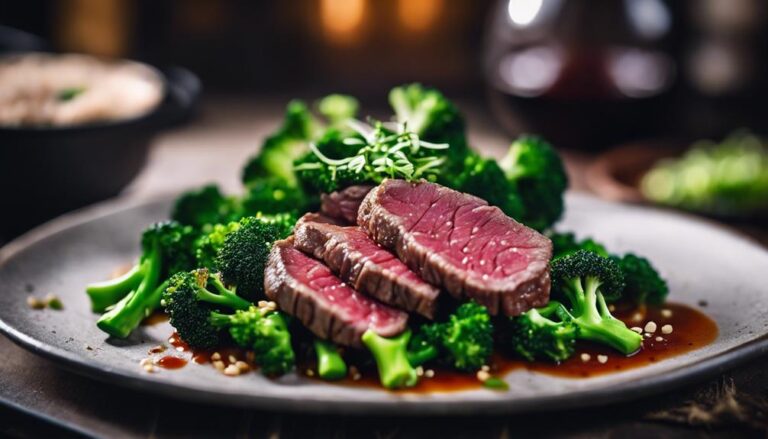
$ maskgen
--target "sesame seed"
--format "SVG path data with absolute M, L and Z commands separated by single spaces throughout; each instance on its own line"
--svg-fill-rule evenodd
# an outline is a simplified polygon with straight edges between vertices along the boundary
M 423 376 L 424 372 L 424 370 L 422 366 L 419 366 L 415 369 L 417 376 Z
M 174 349 L 179 352 L 183 352 L 185 351 L 185 347 L 181 346 L 179 346 Z
M 425 375 L 427 378 L 431 378 L 435 376 L 435 371 L 431 369 L 429 369 L 425 371 Z
M 662 325 L 661 332 L 664 334 L 671 334 L 673 331 L 673 326 L 669 324 L 667 324 L 663 326 Z
M 491 377 L 490 373 L 487 371 L 479 370 L 476 375 L 478 380 L 483 382 L 487 380 Z
M 642 333 L 643 331 L 643 329 L 639 327 L 632 327 L 631 330 L 638 333 Z
M 490 371 L 490 366 L 486 365 L 483 365 L 481 368 L 481 370 L 486 371 Z
M 356 381 L 361 379 L 361 375 L 360 373 L 356 373 L 352 375 L 352 379 Z
M 143 368 L 144 370 L 149 373 L 154 373 L 157 369 L 154 365 L 150 364 L 147 364 L 143 366 Z
M 650 333 L 646 333 L 643 335 L 647 338 L 649 338 L 653 335 Z
M 232 364 L 237 362 L 238 361 L 236 357 L 233 355 L 229 355 L 228 358 L 229 363 Z
M 654 321 L 650 321 L 645 325 L 644 330 L 649 333 L 654 333 L 657 329 L 657 325 Z
M 211 356 L 211 360 L 216 361 L 221 359 L 221 356 L 219 352 L 214 352 Z
M 217 370 L 222 371 L 224 370 L 226 366 L 225 366 L 223 362 L 219 360 L 220 361 L 213 361 L 213 365 Z
M 603 364 L 607 363 L 608 359 L 609 358 L 605 355 L 598 355 L 597 358 L 598 362 L 602 364 Z
M 224 369 L 223 373 L 228 376 L 236 376 L 240 375 L 240 369 L 236 366 L 232 364 L 228 366 Z
M 242 361 L 237 361 L 235 364 L 236 367 L 242 372 L 248 371 L 250 368 L 248 364 L 246 362 Z
M 45 308 L 45 303 L 40 300 L 37 298 L 32 296 L 28 296 L 27 299 L 27 304 L 30 308 L 38 310 L 41 309 Z
M 140 366 L 142 367 L 146 367 L 148 364 L 151 365 L 151 360 L 148 358 L 143 358 L 139 363 Z
M 664 340 L 663 337 L 659 336 L 658 335 L 655 339 L 655 341 L 660 342 L 662 342 Z
M 645 314 L 638 312 L 634 314 L 633 313 L 632 320 L 636 322 L 641 322 L 643 319 Z
M 610 305 L 609 303 L 608 308 L 610 312 L 614 312 L 615 310 L 615 305 L 611 304 Z
M 315 374 L 314 370 L 310 369 L 307 369 L 306 371 L 306 375 L 310 377 L 313 377 Z
M 669 318 L 672 317 L 673 313 L 671 310 L 667 309 L 662 309 L 661 312 L 661 316 L 665 318 Z
M 582 362 L 586 362 L 590 361 L 591 357 L 591 355 L 587 353 L 582 353 L 580 356 Z

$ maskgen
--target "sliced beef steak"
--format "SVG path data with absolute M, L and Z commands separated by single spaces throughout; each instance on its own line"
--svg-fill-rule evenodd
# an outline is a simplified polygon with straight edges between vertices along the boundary
M 362 347 L 361 337 L 366 330 L 370 329 L 382 336 L 393 336 L 405 331 L 408 317 L 406 313 L 383 304 L 352 289 L 332 273 L 327 266 L 294 248 L 292 239 L 275 242 L 271 251 L 265 273 L 265 290 L 268 297 L 277 303 L 280 309 L 289 314 L 294 316 L 316 335 L 343 345 Z
M 517 315 L 533 307 L 541 306 L 547 303 L 550 289 L 549 262 L 552 252 L 552 244 L 548 238 L 508 217 L 499 208 L 488 206 L 484 200 L 429 182 L 410 183 L 402 180 L 387 180 L 367 194 L 359 210 L 358 222 L 376 242 L 395 251 L 399 258 L 429 283 L 441 286 L 458 299 L 470 298 L 487 307 L 492 314 Z
M 314 222 L 305 215 L 299 222 L 294 231 L 294 245 L 299 249 L 325 262 L 330 269 L 356 290 L 390 305 L 409 311 L 416 312 L 430 319 L 434 318 L 439 290 L 421 279 L 394 255 L 374 242 L 362 229 L 356 226 L 343 227 L 331 224 Z
M 358 209 L 360 204 L 372 187 L 367 185 L 355 185 L 333 193 L 321 195 L 321 211 L 324 215 L 344 221 L 347 224 L 355 224 L 356 222 Z

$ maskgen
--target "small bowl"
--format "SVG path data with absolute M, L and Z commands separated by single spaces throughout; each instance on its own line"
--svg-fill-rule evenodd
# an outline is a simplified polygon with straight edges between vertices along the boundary
M 614 201 L 636 203 L 649 203 L 639 189 L 641 180 L 647 171 L 659 160 L 678 156 L 685 151 L 685 147 L 680 147 L 684 142 L 662 141 L 651 141 L 625 144 L 601 154 L 589 167 L 586 176 L 586 183 L 591 190 L 603 198 Z
M 164 85 L 164 98 L 153 110 L 137 118 L 81 125 L 46 127 L 0 127 L 0 184 L 3 188 L 2 195 L 3 214 L 0 218 L 0 235 L 12 236 L 60 213 L 114 196 L 134 178 L 144 165 L 152 138 L 161 130 L 183 121 L 192 115 L 201 91 L 200 81 L 194 74 L 182 68 L 157 69 L 147 66 L 156 72 Z

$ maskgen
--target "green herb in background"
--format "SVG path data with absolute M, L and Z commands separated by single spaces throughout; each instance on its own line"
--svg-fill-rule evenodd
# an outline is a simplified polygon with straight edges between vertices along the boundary
M 695 211 L 720 215 L 745 215 L 768 212 L 768 149 L 763 140 L 748 132 L 743 131 L 734 133 L 718 144 L 708 141 L 700 141 L 680 158 L 663 160 L 657 163 L 642 179 L 641 190 L 645 197 L 658 203 Z

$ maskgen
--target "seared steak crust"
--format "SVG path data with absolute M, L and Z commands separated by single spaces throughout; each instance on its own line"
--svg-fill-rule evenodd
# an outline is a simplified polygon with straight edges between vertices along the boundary
M 484 200 L 436 184 L 425 182 L 411 183 L 401 180 L 387 180 L 367 194 L 358 212 L 358 224 L 379 244 L 394 251 L 402 261 L 429 283 L 441 286 L 458 299 L 473 299 L 487 307 L 491 314 L 517 315 L 534 307 L 542 306 L 548 302 L 550 285 L 549 263 L 552 253 L 552 244 L 548 238 L 508 217 L 499 208 L 488 206 Z
M 356 290 L 390 305 L 409 311 L 416 312 L 430 319 L 434 318 L 439 290 L 421 279 L 394 255 L 371 240 L 361 228 L 355 226 L 343 227 L 331 224 L 314 222 L 309 219 L 302 218 L 296 226 L 294 244 L 297 248 L 325 262 L 330 269 Z
M 406 329 L 408 314 L 380 303 L 355 291 L 333 274 L 327 266 L 294 248 L 292 239 L 275 242 L 271 251 L 265 273 L 265 291 L 268 298 L 276 302 L 280 309 L 298 319 L 312 332 L 319 337 L 347 346 L 362 347 L 361 337 L 366 330 L 370 329 L 384 337 L 397 335 Z

